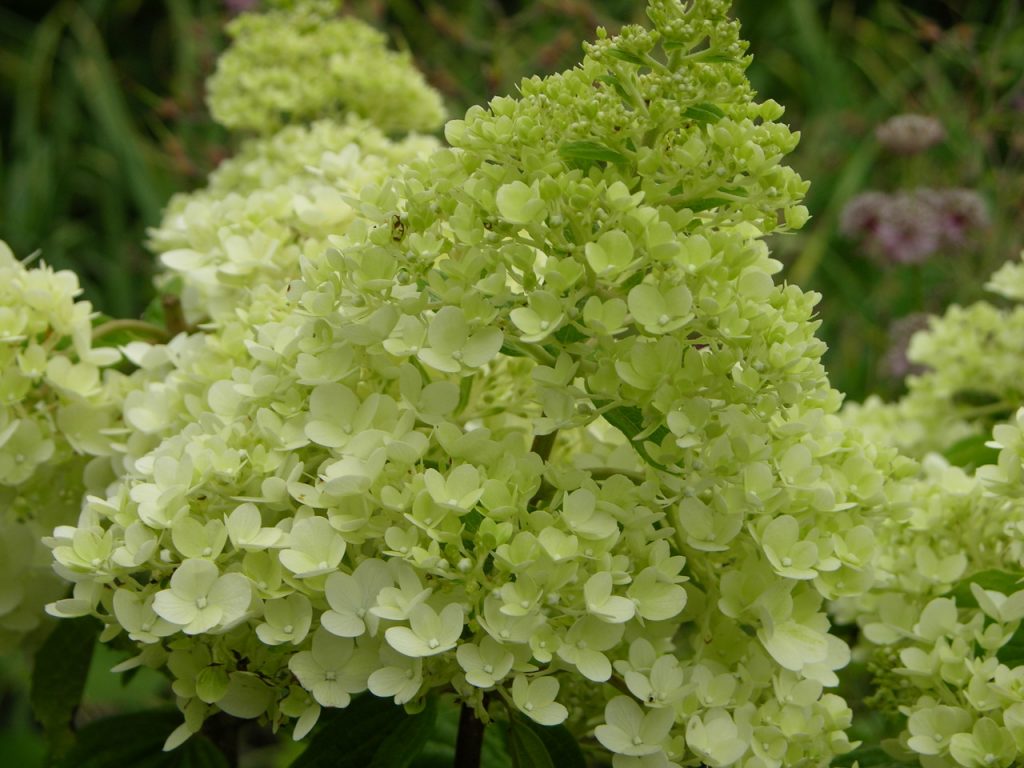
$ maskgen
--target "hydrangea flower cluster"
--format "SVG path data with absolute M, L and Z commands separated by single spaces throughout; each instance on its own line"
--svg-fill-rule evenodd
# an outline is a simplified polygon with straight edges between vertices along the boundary
M 340 116 L 349 113 L 368 119 L 386 134 L 437 129 L 445 118 L 441 97 L 411 64 L 408 54 L 388 51 L 384 34 L 355 19 L 337 18 L 339 0 L 304 0 L 262 13 L 244 13 L 229 23 L 226 30 L 234 43 L 219 60 L 216 71 L 208 84 L 208 103 L 214 119 L 228 128 L 264 134 L 272 133 L 286 124 Z
M 965 307 L 953 305 L 941 317 L 931 317 L 928 328 L 912 335 L 907 352 L 909 362 L 924 369 L 922 373 L 907 377 L 908 394 L 896 403 L 887 404 L 874 396 L 861 405 L 851 404 L 845 410 L 845 419 L 868 434 L 873 443 L 897 445 L 903 453 L 920 459 L 929 452 L 945 453 L 964 439 L 984 440 L 994 424 L 1009 418 L 1024 399 L 1021 389 L 1020 340 L 1024 335 L 1024 281 L 1024 264 L 1017 261 L 1007 263 L 996 272 L 986 286 L 989 290 L 1015 302 L 1007 306 L 997 306 L 983 300 Z
M 341 232 L 357 215 L 351 204 L 362 187 L 385 182 L 399 165 L 436 149 L 439 143 L 433 137 L 413 134 L 392 142 L 370 121 L 350 115 L 341 120 L 322 119 L 309 125 L 290 125 L 270 136 L 245 141 L 237 155 L 221 164 L 203 189 L 172 197 L 160 226 L 150 231 L 150 246 L 166 269 L 158 281 L 163 287 L 180 291 L 182 308 L 189 323 L 216 322 L 235 316 L 236 309 L 249 305 L 259 285 L 277 290 L 298 275 L 302 257 L 319 258 L 328 246 L 327 235 Z
M 652 30 L 630 25 L 616 38 L 601 31 L 578 68 L 521 84 L 521 98 L 499 98 L 445 127 L 451 148 L 425 153 L 383 181 L 374 172 L 406 149 L 355 136 L 345 148 L 309 137 L 338 128 L 286 129 L 219 174 L 212 190 L 184 201 L 153 238 L 191 287 L 190 313 L 215 321 L 138 359 L 142 383 L 125 401 L 125 422 L 134 430 L 120 478 L 87 501 L 76 525 L 58 527 L 49 541 L 60 572 L 75 584 L 73 596 L 50 606 L 56 615 L 95 615 L 106 624 L 105 640 L 125 633 L 140 649 L 126 664 L 168 668 L 185 721 L 166 746 L 181 743 L 216 711 L 308 732 L 324 707 L 343 707 L 364 690 L 415 710 L 432 691 L 452 691 L 486 722 L 502 703 L 545 726 L 563 722 L 613 753 L 615 767 L 823 765 L 850 749 L 848 705 L 831 692 L 850 649 L 830 632 L 825 600 L 862 594 L 872 583 L 876 522 L 888 513 L 887 478 L 902 471 L 893 449 L 869 446 L 837 416 L 841 398 L 824 375 L 811 295 L 780 283 L 763 235 L 802 226 L 804 182 L 780 161 L 797 143 L 774 102 L 757 103 L 743 72 L 749 60 L 725 0 L 651 0 Z M 273 15 L 235 28 L 280 31 L 294 16 Z M 292 140 L 311 148 L 311 169 L 292 172 Z M 323 169 L 357 146 L 351 170 Z M 230 104 L 231 81 L 222 65 L 218 99 Z M 278 247 L 296 254 L 275 264 Z
M 927 373 L 910 379 L 910 392 L 901 402 L 888 406 L 876 401 L 850 411 L 849 418 L 878 440 L 897 440 L 905 450 L 923 456 L 922 471 L 891 496 L 902 500 L 904 512 L 878 528 L 878 580 L 871 594 L 839 605 L 840 613 L 859 624 L 878 673 L 878 703 L 906 717 L 904 733 L 888 749 L 892 754 L 936 767 L 1016 766 L 1024 757 L 1024 633 L 1020 632 L 1024 601 L 1020 583 L 1024 573 L 1024 495 L 1021 490 L 1024 453 L 1024 412 L 1021 407 L 1019 345 L 1024 334 L 1019 305 L 1003 310 L 982 301 L 967 308 L 954 307 L 912 339 L 911 358 L 930 367 Z M 988 284 L 993 291 L 1019 301 L 1024 267 L 1018 262 L 1004 265 Z
M 40 538 L 57 524 L 75 519 L 83 489 L 83 478 L 102 487 L 110 471 L 104 471 L 102 458 L 86 471 L 88 459 L 113 454 L 124 377 L 108 368 L 122 358 L 116 349 L 92 346 L 94 311 L 87 301 L 75 301 L 81 292 L 77 277 L 69 271 L 55 271 L 44 264 L 29 270 L 0 241 L 0 651 L 8 652 L 41 623 L 43 604 L 59 596 L 63 588 L 52 572 L 51 559 Z

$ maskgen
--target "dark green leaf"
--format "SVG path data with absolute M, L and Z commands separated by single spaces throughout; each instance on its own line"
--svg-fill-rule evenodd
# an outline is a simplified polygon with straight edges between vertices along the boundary
M 524 352 L 514 347 L 507 344 L 503 344 L 500 349 L 500 354 L 510 357 L 525 357 L 526 355 Z
M 1024 625 L 1021 625 L 1007 643 L 997 651 L 996 656 L 1001 663 L 1013 668 L 1024 665 Z
M 554 768 L 554 763 L 543 741 L 521 718 L 515 717 L 509 722 L 507 737 L 508 749 L 514 768 Z
M 430 698 L 425 709 L 413 716 L 406 716 L 394 730 L 390 731 L 375 753 L 368 768 L 407 768 L 424 747 L 433 732 L 437 718 L 437 710 L 436 699 Z
M 608 55 L 612 57 L 635 65 L 644 66 L 648 64 L 647 60 L 642 56 L 636 53 L 613 47 L 609 47 L 605 51 Z
M 633 287 L 641 283 L 646 274 L 646 270 L 635 270 L 621 285 L 621 289 L 624 294 L 628 294 L 628 291 Z
M 628 100 L 629 98 L 620 80 L 616 77 L 610 74 L 606 74 L 597 77 L 596 80 L 612 86 L 621 98 Z
M 432 732 L 437 713 L 436 706 L 431 700 L 423 711 L 412 716 L 391 701 L 367 694 L 354 699 L 348 707 L 323 718 L 306 750 L 291 764 L 291 768 L 404 768 L 412 763 Z
M 700 103 L 689 107 L 683 112 L 683 116 L 696 121 L 704 123 L 715 123 L 726 115 L 720 108 L 713 104 L 709 103 Z
M 33 713 L 46 732 L 54 757 L 62 754 L 69 748 L 72 740 L 71 725 L 74 714 L 79 704 L 88 674 L 96 639 L 101 628 L 101 623 L 91 616 L 73 619 L 61 620 L 37 652 L 32 673 L 30 697 Z
M 685 41 L 670 39 L 664 39 L 662 42 L 662 48 L 666 51 L 687 50 L 692 47 L 691 44 Z
M 723 198 L 704 198 L 683 202 L 675 206 L 679 209 L 688 209 L 695 213 L 700 212 L 729 204 L 730 201 Z
M 411 764 L 412 768 L 449 768 L 453 765 L 461 705 L 452 697 L 444 695 L 438 703 L 438 715 L 433 731 L 424 748 Z M 481 756 L 481 768 L 512 768 L 506 749 L 505 729 L 494 726 L 485 728 L 483 746 Z
M 663 471 L 670 472 L 669 468 L 655 461 L 648 452 L 645 443 L 650 442 L 660 444 L 669 433 L 665 425 L 660 425 L 645 437 L 637 438 L 648 428 L 644 423 L 642 410 L 635 406 L 622 406 L 605 412 L 603 416 L 609 423 L 620 431 L 629 440 L 645 462 Z M 600 407 L 602 403 L 594 403 Z
M 170 768 L 228 768 L 228 761 L 212 743 L 202 735 L 193 736 L 185 744 L 170 752 L 163 752 L 163 745 L 167 737 L 181 722 L 181 714 L 175 711 L 160 710 L 120 715 L 93 721 L 79 732 L 74 745 L 64 758 L 57 764 L 58 768 Z
M 581 749 L 577 740 L 566 727 L 562 725 L 547 727 L 530 721 L 526 724 L 540 739 L 554 764 L 561 768 L 586 768 L 586 761 Z
M 960 467 L 977 467 L 997 463 L 999 450 L 985 445 L 991 438 L 986 434 L 969 436 L 955 443 L 942 454 L 952 465 Z
M 586 339 L 588 337 L 583 333 L 574 325 L 568 324 L 557 330 L 554 334 L 554 338 L 559 341 L 562 345 L 566 345 Z
M 1009 595 L 1020 589 L 1019 583 L 1024 577 L 1024 573 L 1018 572 L 1011 572 L 993 569 L 978 572 L 958 582 L 949 595 L 954 598 L 958 607 L 965 608 L 979 608 L 978 604 L 971 590 L 971 584 L 976 583 L 984 589 L 998 592 Z
M 628 161 L 624 155 L 606 146 L 596 142 L 583 140 L 567 142 L 561 145 L 559 149 L 559 155 L 565 160 L 571 163 L 584 165 L 588 166 L 596 162 L 609 162 L 617 164 L 624 164 Z
M 960 406 L 977 407 L 992 406 L 1000 402 L 1000 397 L 994 393 L 984 390 L 963 389 L 956 392 L 952 395 L 952 400 L 954 404 Z
M 910 768 L 918 765 L 917 761 L 909 762 L 903 762 L 891 756 L 882 748 L 878 746 L 863 746 L 855 750 L 835 759 L 832 764 L 838 768 L 846 768 L 857 762 L 861 768 Z

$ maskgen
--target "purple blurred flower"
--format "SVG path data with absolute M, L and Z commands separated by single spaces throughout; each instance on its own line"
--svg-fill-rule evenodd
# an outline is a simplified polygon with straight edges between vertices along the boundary
M 853 198 L 845 207 L 840 217 L 840 230 L 848 237 L 862 241 L 869 252 L 885 262 L 908 264 L 922 263 L 941 248 L 962 246 L 969 236 L 987 227 L 989 222 L 987 207 L 983 198 L 974 190 L 918 188 L 914 190 L 892 194 L 870 191 Z
M 935 118 L 929 116 L 913 114 L 896 115 L 878 126 L 875 132 L 876 138 L 885 149 L 896 154 L 914 154 L 925 150 L 943 141 L 946 135 L 943 125 Z
M 256 9 L 259 5 L 260 0 L 223 0 L 225 6 L 231 13 L 238 14 Z
M 962 245 L 970 235 L 988 228 L 990 223 L 988 207 L 983 197 L 974 190 L 958 188 L 939 191 L 937 206 L 943 229 L 943 236 L 948 245 Z
M 909 360 L 907 356 L 910 340 L 915 333 L 928 328 L 930 316 L 926 313 L 915 313 L 893 321 L 890 325 L 888 332 L 890 344 L 889 348 L 881 360 L 880 366 L 884 374 L 895 379 L 902 379 L 909 375 L 918 375 L 924 372 L 926 368 Z

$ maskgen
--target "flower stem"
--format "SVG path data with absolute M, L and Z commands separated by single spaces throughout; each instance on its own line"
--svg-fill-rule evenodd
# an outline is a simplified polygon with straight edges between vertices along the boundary
M 480 768 L 485 723 L 478 719 L 472 706 L 464 702 L 461 708 L 454 763 L 454 768 Z
M 93 339 L 97 339 L 114 332 L 125 331 L 151 336 L 160 341 L 166 341 L 170 338 L 164 329 L 144 321 L 129 319 L 119 319 L 103 323 L 95 327 L 92 332 Z

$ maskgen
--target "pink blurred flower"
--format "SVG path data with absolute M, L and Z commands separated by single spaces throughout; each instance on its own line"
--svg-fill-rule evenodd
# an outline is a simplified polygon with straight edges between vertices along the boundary
M 259 5 L 259 0 L 224 0 L 224 5 L 231 13 L 238 14 L 256 9 Z
M 940 249 L 962 246 L 970 236 L 987 227 L 989 222 L 987 206 L 982 196 L 973 190 L 917 188 L 913 190 L 889 194 L 871 190 L 854 198 L 843 209 L 840 219 L 840 229 L 845 236 L 861 241 L 870 253 L 885 262 L 908 264 L 922 263 Z
M 943 125 L 935 117 L 913 114 L 905 114 L 892 117 L 877 127 L 875 133 L 876 138 L 885 149 L 896 154 L 914 154 L 928 149 L 944 140 L 946 135 Z
M 910 341 L 914 334 L 928 327 L 930 316 L 926 313 L 915 313 L 895 320 L 890 324 L 888 332 L 890 344 L 889 348 L 882 358 L 880 365 L 883 373 L 891 378 L 902 379 L 909 375 L 918 375 L 926 371 L 925 367 L 910 361 L 907 355 Z

